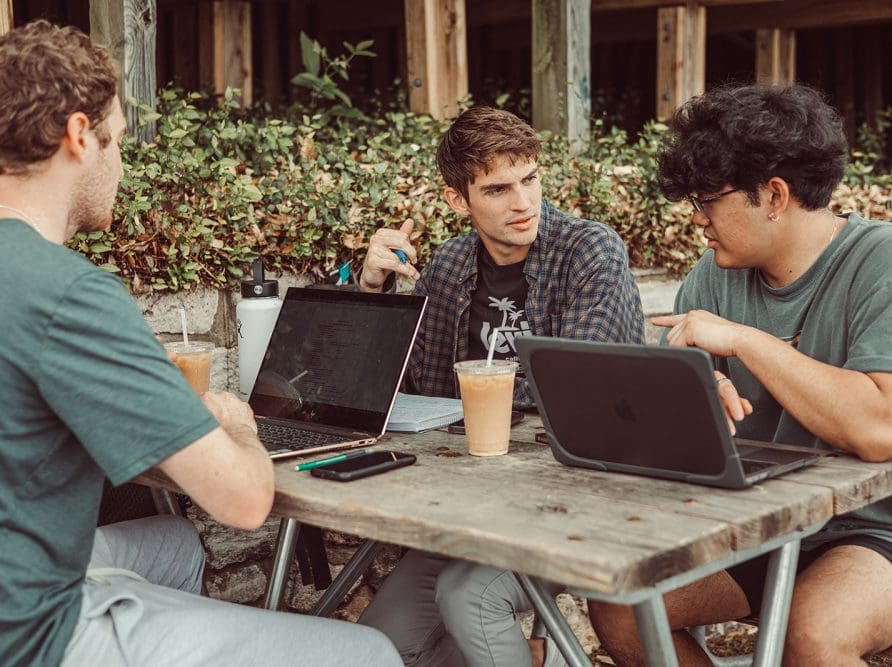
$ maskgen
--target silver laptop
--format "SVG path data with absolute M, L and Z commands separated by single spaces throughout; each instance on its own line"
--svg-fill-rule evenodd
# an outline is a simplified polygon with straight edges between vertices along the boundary
M 829 452 L 800 447 L 732 438 L 726 421 L 724 409 L 717 392 L 710 357 L 699 349 L 603 343 L 539 337 L 522 337 L 516 343 L 556 460 L 568 465 L 658 477 L 727 488 L 741 488 L 816 462 Z
M 329 289 L 290 288 L 285 297 L 249 400 L 258 422 L 259 437 L 274 459 L 355 447 L 373 443 L 383 434 L 407 363 L 426 303 L 426 297 L 388 294 L 377 294 Z

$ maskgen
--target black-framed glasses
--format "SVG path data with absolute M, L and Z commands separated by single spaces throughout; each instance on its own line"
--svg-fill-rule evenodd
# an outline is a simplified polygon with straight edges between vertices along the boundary
M 740 188 L 735 188 L 719 193 L 703 197 L 700 197 L 696 195 L 690 194 L 687 197 L 694 210 L 708 217 L 704 207 L 707 204 L 717 200 L 727 195 L 740 191 Z

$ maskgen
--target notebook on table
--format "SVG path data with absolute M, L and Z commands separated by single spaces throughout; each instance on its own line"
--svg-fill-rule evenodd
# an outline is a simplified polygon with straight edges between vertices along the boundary
M 658 477 L 727 488 L 741 488 L 816 462 L 829 452 L 800 447 L 732 438 L 715 382 L 710 357 L 699 349 L 601 343 L 538 337 L 519 338 L 517 347 L 556 460 L 568 465 Z
M 419 432 L 444 427 L 463 419 L 463 410 L 461 400 L 453 398 L 412 395 L 399 392 L 387 425 L 387 430 L 394 432 Z
M 407 363 L 426 303 L 426 297 L 389 294 L 377 294 L 329 289 L 289 288 L 282 305 L 249 399 L 258 424 L 258 435 L 274 459 L 355 447 L 373 443 L 383 434 Z

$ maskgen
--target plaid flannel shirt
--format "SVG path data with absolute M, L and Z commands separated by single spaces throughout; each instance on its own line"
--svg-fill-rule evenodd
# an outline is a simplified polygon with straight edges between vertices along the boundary
M 599 341 L 644 343 L 644 325 L 640 296 L 629 267 L 626 248 L 616 232 L 606 225 L 573 217 L 558 210 L 543 199 L 538 233 L 525 262 L 524 275 L 529 285 L 525 308 L 531 334 Z M 453 367 L 455 361 L 467 359 L 468 349 L 469 306 L 476 287 L 479 236 L 473 231 L 444 243 L 435 251 L 416 284 L 414 293 L 430 297 L 406 374 L 406 390 L 416 394 L 450 397 L 458 396 Z M 531 408 L 534 404 L 527 380 L 519 377 L 515 383 L 515 407 Z

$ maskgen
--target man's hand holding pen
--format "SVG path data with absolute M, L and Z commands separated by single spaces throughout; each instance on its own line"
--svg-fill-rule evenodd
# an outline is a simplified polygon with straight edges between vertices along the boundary
M 414 222 L 410 219 L 402 224 L 399 229 L 379 228 L 371 238 L 359 282 L 361 290 L 369 292 L 380 292 L 388 276 L 394 272 L 417 280 L 420 276 L 414 265 L 417 261 L 417 254 L 409 239 L 414 227 Z

